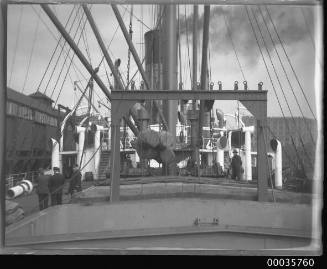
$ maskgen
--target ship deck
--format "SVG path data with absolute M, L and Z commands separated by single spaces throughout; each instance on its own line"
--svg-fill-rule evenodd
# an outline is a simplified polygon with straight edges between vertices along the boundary
M 274 190 L 275 201 L 263 202 L 256 201 L 257 190 L 255 182 L 237 182 L 223 178 L 218 179 L 206 178 L 178 177 L 137 177 L 121 179 L 121 201 L 113 203 L 109 203 L 110 186 L 92 186 L 84 190 L 69 203 L 49 208 L 31 215 L 19 222 L 7 227 L 6 234 L 6 245 L 14 248 L 25 247 L 36 250 L 45 249 L 82 249 L 90 251 L 97 249 L 116 251 L 156 250 L 200 250 L 212 251 L 219 249 L 224 251 L 229 250 L 229 254 L 238 254 L 237 249 L 245 251 L 264 250 L 280 251 L 285 248 L 291 251 L 314 251 L 319 244 L 312 232 L 312 220 L 315 195 L 304 194 L 278 190 Z M 272 201 L 272 189 L 269 193 Z M 266 255 L 267 251 L 261 254 Z

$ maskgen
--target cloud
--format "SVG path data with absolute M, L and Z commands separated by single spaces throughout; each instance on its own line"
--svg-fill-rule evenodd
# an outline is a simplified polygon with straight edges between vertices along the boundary
M 260 55 L 257 44 L 249 19 L 250 18 L 260 44 L 264 52 L 263 44 L 256 21 L 257 21 L 266 43 L 267 48 L 270 52 L 274 48 L 269 35 L 270 32 L 276 45 L 280 44 L 270 20 L 267 11 L 264 7 L 248 7 L 248 15 L 245 7 L 234 7 L 226 8 L 219 6 L 211 8 L 210 17 L 210 40 L 212 49 L 216 52 L 223 54 L 227 54 L 233 50 L 231 38 L 238 53 L 246 59 L 248 65 L 256 65 Z M 283 43 L 287 46 L 300 42 L 308 38 L 311 33 L 313 33 L 314 18 L 312 10 L 308 9 L 304 10 L 299 8 L 281 6 L 267 7 L 280 37 Z M 193 23 L 193 13 L 185 19 L 182 15 L 181 22 L 181 34 L 192 33 Z M 203 12 L 198 21 L 197 30 L 202 34 L 203 20 Z M 267 24 L 269 31 L 268 33 L 265 23 Z

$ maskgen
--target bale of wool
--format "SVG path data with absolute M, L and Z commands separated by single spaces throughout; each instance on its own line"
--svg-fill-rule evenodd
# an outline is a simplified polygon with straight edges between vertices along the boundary
M 154 148 L 158 146 L 160 142 L 159 133 L 155 131 L 150 129 L 147 129 L 141 132 L 140 133 L 138 137 L 139 141 L 150 145 L 153 149 Z
M 9 215 L 13 213 L 19 208 L 19 204 L 15 202 L 8 200 L 6 200 L 5 205 L 5 209 L 6 215 Z
M 173 162 L 175 158 L 175 154 L 173 150 L 168 148 L 165 149 L 161 151 L 160 152 L 160 158 L 162 163 L 166 163 L 167 164 Z
M 163 131 L 159 133 L 160 143 L 160 144 L 163 148 L 167 148 L 172 149 L 175 147 L 175 139 L 170 132 Z
M 8 215 L 6 215 L 6 225 L 9 225 L 17 222 L 24 218 L 24 210 L 20 207 L 12 213 Z

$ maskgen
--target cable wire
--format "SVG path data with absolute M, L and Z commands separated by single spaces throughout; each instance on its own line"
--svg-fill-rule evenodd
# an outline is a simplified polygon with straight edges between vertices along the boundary
M 274 83 L 271 76 L 265 59 L 256 33 L 254 28 L 253 23 L 250 17 L 249 11 L 247 6 L 245 6 L 245 8 L 249 22 L 250 22 L 251 28 L 255 38 L 261 55 L 265 66 L 271 83 L 276 98 L 282 114 L 284 119 L 286 118 L 277 93 Z M 299 157 L 298 151 L 296 147 L 292 136 L 290 136 L 294 150 L 295 148 L 297 158 L 301 161 Z M 285 120 L 286 125 L 286 129 L 287 127 L 289 134 L 290 132 L 289 127 L 286 121 Z M 253 12 L 252 15 L 254 16 Z
M 30 69 L 31 62 L 32 60 L 34 50 L 37 37 L 38 30 L 39 28 L 39 23 L 40 21 L 38 17 L 37 19 L 36 26 L 32 43 L 32 47 L 30 55 L 28 62 L 27 70 L 23 84 L 23 87 L 21 93 L 23 93 L 25 89 L 26 84 L 28 77 Z
M 275 74 L 277 80 L 283 96 L 293 121 L 294 127 L 296 130 L 296 125 L 294 117 L 286 96 L 282 85 L 279 78 L 277 71 L 271 57 L 271 55 L 269 52 L 267 44 L 264 38 L 259 24 L 255 15 L 254 18 L 257 24 L 259 31 L 259 32 L 264 43 L 265 49 L 266 47 L 267 54 L 269 58 Z M 311 167 L 313 167 L 310 159 L 306 151 L 305 152 L 306 154 Z M 264 18 L 262 15 L 262 19 L 264 22 Z M 300 136 L 300 140 L 302 139 Z M 269 29 L 268 30 L 269 32 Z M 303 145 L 303 142 L 302 143 Z
M 290 60 L 290 59 L 287 54 L 284 46 L 284 42 L 281 39 L 273 21 L 269 10 L 267 6 L 265 6 L 265 7 L 267 11 L 268 17 L 269 17 L 277 36 L 280 43 L 285 54 L 289 64 L 291 68 L 299 86 L 301 90 L 303 95 L 304 95 L 306 102 L 315 120 L 316 120 L 315 114 L 314 114 L 313 110 L 312 110 L 308 100 L 301 84 Z
M 274 41 L 268 27 L 267 23 L 264 19 L 264 16 L 261 8 L 259 6 L 259 10 L 261 14 L 261 15 L 267 31 L 269 34 L 270 39 L 273 45 L 275 51 L 278 57 L 280 63 L 284 72 L 285 76 L 287 80 L 291 90 L 294 97 L 303 119 L 305 119 L 304 114 L 302 110 L 297 97 L 295 93 L 292 85 L 285 69 L 282 61 L 279 54 Z M 314 142 L 314 140 L 310 129 L 308 126 L 306 121 L 304 120 L 306 126 L 311 137 L 313 144 Z M 301 139 L 302 139 L 300 135 L 299 135 Z
M 18 46 L 18 42 L 20 34 L 21 28 L 21 24 L 23 12 L 23 5 L 21 5 L 20 8 L 20 12 L 18 20 L 18 28 L 15 43 L 14 50 L 14 54 L 11 66 L 9 81 L 9 83 L 7 84 L 11 85 L 12 76 L 15 63 L 16 59 L 16 55 Z

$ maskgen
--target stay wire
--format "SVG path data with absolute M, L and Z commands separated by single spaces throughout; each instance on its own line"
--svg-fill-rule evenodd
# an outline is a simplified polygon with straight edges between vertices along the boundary
M 56 36 L 53 32 L 49 27 L 48 25 L 43 19 L 38 11 L 36 11 L 34 7 L 32 7 L 34 12 L 35 12 L 42 22 L 47 29 L 50 34 L 54 40 L 58 42 L 59 39 Z M 84 74 L 73 61 L 74 72 L 75 71 L 77 78 L 78 76 L 76 69 L 80 75 L 86 80 L 88 80 L 87 79 Z M 63 48 L 64 52 L 66 53 L 66 57 L 69 57 L 71 60 L 71 56 L 67 54 L 67 51 L 63 44 L 60 44 L 61 48 Z
M 64 43 L 60 50 L 59 55 L 57 59 L 50 75 L 50 77 L 43 92 L 43 94 L 46 94 L 47 92 L 48 87 L 51 81 L 60 59 L 65 46 L 66 46 L 66 41 L 64 41 Z M 73 28 L 73 26 L 78 16 L 78 11 L 80 10 L 80 6 L 76 11 L 76 13 L 73 21 L 68 31 L 68 33 L 69 35 Z M 70 47 L 68 50 L 67 56 L 67 58 L 70 52 Z M 51 96 L 53 93 L 52 91 L 52 93 Z
M 280 88 L 282 92 L 283 96 L 293 121 L 294 127 L 296 130 L 296 125 L 294 117 L 291 109 L 286 97 L 285 92 L 282 85 L 278 75 L 277 71 L 273 62 L 270 54 L 268 48 L 267 44 L 264 38 L 259 24 L 256 17 L 254 17 L 258 26 L 259 31 L 263 41 L 266 48 L 267 54 L 269 58 L 274 71 L 276 77 Z M 312 168 L 313 168 L 310 157 L 309 156 L 304 147 L 305 153 Z M 262 19 L 264 20 L 264 18 L 262 15 Z M 258 10 L 260 11 L 259 8 Z M 301 137 L 300 138 L 301 140 Z
M 21 30 L 21 24 L 23 12 L 23 5 L 21 5 L 20 8 L 20 12 L 18 20 L 18 26 L 14 49 L 14 53 L 12 62 L 11 67 L 9 81 L 8 85 L 11 85 L 12 76 L 16 59 L 16 55 L 17 51 L 19 38 Z
M 259 12 L 260 10 L 261 15 L 267 31 L 269 34 L 270 39 L 273 45 L 275 51 L 278 57 L 280 63 L 284 72 L 285 76 L 287 80 L 291 90 L 296 102 L 306 126 L 312 140 L 313 144 L 315 143 L 310 129 L 306 121 L 305 120 L 304 114 L 299 103 L 298 98 L 297 98 L 292 85 L 289 78 L 284 66 L 277 49 L 276 46 L 276 45 L 269 30 L 266 20 L 265 21 L 264 16 L 261 7 L 259 7 Z M 299 134 L 300 139 L 302 140 L 301 136 Z
M 308 106 L 315 120 L 316 120 L 315 114 L 314 114 L 313 110 L 312 110 L 306 95 L 301 84 L 297 75 L 289 58 L 284 46 L 284 42 L 282 41 L 278 32 L 273 21 L 269 10 L 267 6 L 265 6 L 265 8 L 267 11 L 268 16 L 272 24 L 277 36 L 283 50 L 290 66 L 293 72 L 294 76 L 295 77 L 298 84 L 300 88 Z
M 53 88 L 50 98 L 52 98 L 53 95 L 58 83 L 59 83 L 60 78 L 64 68 L 66 61 L 70 58 L 66 57 L 64 60 L 64 63 L 61 68 L 57 79 L 54 87 Z M 84 13 L 83 15 L 79 21 L 78 25 L 76 29 L 76 31 L 73 37 L 73 39 L 74 41 L 77 35 L 83 19 L 84 17 Z M 83 34 L 83 31 L 81 31 L 79 38 L 77 42 L 77 47 L 79 43 Z M 68 53 L 69 55 L 72 50 L 71 47 L 69 47 Z M 75 55 L 75 53 L 73 53 L 71 60 L 72 61 Z M 84 23 L 84 27 L 86 25 L 86 21 L 88 21 L 85 19 Z
M 65 82 L 71 66 L 74 58 L 76 54 L 74 53 L 72 57 L 69 65 L 65 76 L 63 81 L 58 95 L 56 100 L 55 105 L 56 105 L 58 100 L 60 96 Z M 81 34 L 77 42 L 77 46 L 78 45 L 80 41 L 82 36 L 83 36 L 83 32 L 85 28 L 87 21 L 87 19 L 85 19 L 84 24 L 81 31 Z M 81 24 L 84 16 L 84 12 L 82 16 L 79 24 L 78 27 L 79 29 L 81 26 Z M 77 31 L 76 34 L 74 37 L 74 39 L 77 34 Z M 67 59 L 66 57 L 65 61 Z
M 223 17 L 225 24 L 228 34 L 229 37 L 232 45 L 235 56 L 241 72 L 242 76 L 245 82 L 245 79 L 246 81 L 245 77 L 241 64 L 239 60 L 238 54 L 234 43 L 233 40 L 230 29 L 227 22 L 225 13 L 223 11 Z
M 261 47 L 256 33 L 254 27 L 253 23 L 250 16 L 249 11 L 247 6 L 244 6 L 244 7 L 246 11 L 249 22 L 257 44 L 262 58 L 266 69 L 272 86 L 273 90 L 282 114 L 284 119 L 286 118 L 282 107 L 276 90 L 275 86 L 273 81 L 268 67 Z M 299 155 L 292 136 L 290 136 L 292 141 L 292 144 L 296 152 L 296 157 L 297 155 L 298 160 L 300 160 Z M 289 134 L 290 132 L 289 127 L 287 123 L 286 124 L 286 129 L 287 127 Z M 252 14 L 253 16 L 253 13 Z
M 36 26 L 32 43 L 32 47 L 30 55 L 28 62 L 27 70 L 23 84 L 22 92 L 20 93 L 23 93 L 25 89 L 26 84 L 28 77 L 30 69 L 30 67 L 34 51 L 36 41 L 37 37 L 38 29 L 39 29 L 39 25 L 40 21 L 38 17 L 37 19 Z
M 43 75 L 39 84 L 37 88 L 37 90 L 38 92 L 40 88 L 47 72 L 56 53 L 58 48 L 59 48 L 60 43 L 63 38 L 61 35 L 58 41 L 54 50 L 53 51 L 48 64 Z M 69 15 L 65 25 L 64 27 L 66 28 L 69 22 L 72 17 L 73 12 L 76 7 L 77 6 L 74 6 L 71 11 Z
M 134 15 L 136 14 L 131 15 L 139 22 L 140 22 L 140 24 L 144 26 L 149 30 L 151 30 L 151 28 L 144 23 L 143 20 L 143 16 L 142 19 L 140 19 L 136 16 Z M 132 13 L 127 9 L 129 8 L 126 8 L 123 4 L 122 6 L 127 12 Z M 140 7 L 143 8 L 143 6 Z

